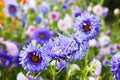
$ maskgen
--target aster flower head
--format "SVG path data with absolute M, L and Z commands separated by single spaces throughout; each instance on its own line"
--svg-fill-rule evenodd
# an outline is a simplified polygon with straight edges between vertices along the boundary
M 37 28 L 34 34 L 34 39 L 41 45 L 42 45 L 47 42 L 50 38 L 51 36 L 50 31 L 46 28 L 39 28 L 38 30 Z
M 0 62 L 4 68 L 5 67 L 6 67 L 10 65 L 11 61 L 11 57 L 9 56 L 5 53 L 0 53 Z
M 61 35 L 58 35 L 60 36 L 52 40 L 48 40 L 50 41 L 46 44 L 44 46 L 42 50 L 43 50 L 43 53 L 47 53 L 46 54 L 50 59 L 55 60 L 63 60 L 70 61 L 74 61 L 78 59 L 83 58 L 86 53 L 88 49 L 88 47 L 86 43 L 80 44 L 77 43 L 73 38 L 69 38 L 65 36 Z
M 89 40 L 94 38 L 98 35 L 99 29 L 100 24 L 98 18 L 94 15 L 93 15 L 88 12 L 84 12 L 82 13 L 81 14 L 81 15 L 77 17 L 76 18 L 74 24 L 74 30 L 79 32 L 80 33 L 84 36 L 84 40 L 88 41 Z
M 114 79 L 116 80 L 120 80 L 120 68 L 119 70 L 120 66 L 120 52 L 119 52 L 113 56 L 111 60 L 111 72 L 110 70 L 111 74 L 115 75 L 114 76 Z
M 22 49 L 19 56 L 20 56 L 20 60 L 19 58 L 20 62 L 20 64 L 22 64 L 23 65 L 25 70 L 28 72 L 32 73 L 36 73 L 41 72 L 46 69 L 48 62 L 46 58 L 43 53 L 42 53 L 39 45 L 35 45 L 37 44 L 32 41 L 33 42 L 28 45 L 26 46 L 28 47 L 23 47 L 23 51 Z

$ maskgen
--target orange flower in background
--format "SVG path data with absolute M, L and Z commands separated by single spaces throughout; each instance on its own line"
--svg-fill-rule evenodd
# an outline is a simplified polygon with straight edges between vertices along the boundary
M 0 8 L 3 8 L 4 6 L 3 0 L 0 0 Z
M 25 4 L 25 2 L 26 4 L 28 0 L 16 0 L 19 2 L 20 4 L 20 2 Z
M 15 30 L 16 27 L 13 25 L 14 26 L 10 26 L 11 31 L 12 30 Z
M 4 25 L 6 23 L 2 20 L 0 20 L 0 25 Z
M 15 24 L 16 24 L 20 21 L 17 19 L 18 18 L 14 19 L 11 21 Z

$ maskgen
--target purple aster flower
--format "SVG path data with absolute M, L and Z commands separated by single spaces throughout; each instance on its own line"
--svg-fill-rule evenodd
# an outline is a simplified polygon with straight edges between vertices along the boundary
M 81 15 L 77 17 L 76 17 L 74 25 L 74 30 L 80 33 L 79 35 L 83 34 L 82 35 L 84 36 L 82 36 L 84 40 L 88 41 L 89 40 L 94 38 L 98 35 L 99 29 L 100 24 L 98 18 L 97 17 L 93 15 L 88 12 L 85 12 L 81 13 Z
M 49 59 L 58 60 L 63 60 L 70 61 L 74 61 L 83 57 L 87 51 L 88 50 L 87 46 L 88 48 L 87 44 L 84 43 L 82 44 L 79 43 L 79 45 L 74 39 L 66 37 L 67 36 L 60 35 L 59 37 L 52 40 L 48 40 L 50 41 L 46 44 L 44 46 L 42 50 L 43 50 L 43 53 L 46 53 L 47 56 L 51 58 Z
M 8 2 L 6 5 L 5 9 L 6 13 L 10 16 L 16 16 L 16 15 L 18 11 L 18 5 L 16 1 L 14 0 L 13 1 L 15 2 Z
M 41 53 L 41 49 L 40 49 L 39 45 L 33 44 L 35 43 L 31 43 L 25 47 L 24 46 L 22 51 L 21 49 L 20 56 L 19 54 L 20 58 L 19 61 L 20 59 L 20 64 L 22 64 L 23 65 L 25 70 L 28 72 L 32 73 L 36 73 L 41 72 L 46 69 L 48 62 L 45 56 L 43 56 L 45 55 Z
M 10 65 L 11 61 L 11 57 L 9 56 L 5 53 L 0 53 L 0 62 L 4 68 L 5 67 L 6 67 Z
M 50 39 L 51 35 L 48 29 L 46 28 L 38 28 L 40 29 L 36 29 L 35 33 L 34 38 L 38 43 L 42 45 L 48 41 Z
M 67 62 L 65 61 L 62 61 L 58 62 L 57 66 L 57 70 L 66 70 L 67 66 Z
M 114 75 L 114 79 L 116 80 L 120 80 L 120 53 L 118 53 L 114 55 L 111 60 L 111 65 L 112 67 L 110 72 Z
M 40 8 L 40 12 L 44 13 L 42 14 L 46 14 L 50 11 L 50 7 L 48 3 L 46 2 L 42 2 L 39 8 Z

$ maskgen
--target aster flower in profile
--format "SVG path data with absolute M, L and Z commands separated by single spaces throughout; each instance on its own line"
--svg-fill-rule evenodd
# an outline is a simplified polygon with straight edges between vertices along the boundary
M 62 61 L 58 62 L 57 66 L 57 70 L 66 70 L 67 68 L 67 62 L 65 61 Z
M 97 36 L 100 29 L 99 28 L 100 24 L 98 18 L 94 15 L 93 15 L 88 12 L 85 12 L 81 13 L 81 15 L 75 18 L 74 26 L 74 30 L 79 33 L 77 33 L 78 37 L 79 35 L 83 35 L 82 38 L 83 36 L 83 40 L 87 41 L 96 37 Z
M 17 0 L 11 0 L 6 3 L 5 12 L 6 12 L 8 16 L 16 16 L 16 15 L 18 11 L 18 5 L 16 1 Z
M 50 39 L 51 35 L 48 29 L 46 28 L 39 28 L 38 30 L 37 28 L 34 34 L 34 39 L 41 45 L 42 45 L 48 41 Z
M 84 43 L 80 44 L 79 42 L 79 44 L 72 38 L 67 37 L 62 35 L 59 35 L 59 37 L 52 39 L 54 40 L 49 40 L 49 42 L 48 43 L 44 45 L 42 51 L 43 49 L 43 53 L 47 53 L 46 54 L 50 59 L 55 60 L 60 60 L 71 61 L 75 61 L 75 60 L 83 58 L 86 53 L 88 49 L 87 43 Z
M 114 80 L 120 80 L 120 52 L 119 52 L 113 56 L 111 60 L 111 72 L 110 70 L 111 74 L 115 75 L 114 76 Z
M 46 58 L 42 52 L 41 53 L 40 45 L 37 45 L 35 41 L 31 41 L 33 42 L 31 43 L 25 47 L 23 47 L 23 51 L 22 49 L 19 55 L 20 57 L 19 61 L 20 59 L 20 64 L 22 64 L 24 68 L 24 70 L 26 70 L 28 72 L 32 73 L 36 73 L 41 72 L 46 69 L 48 62 Z
M 10 65 L 11 61 L 11 57 L 9 56 L 5 53 L 0 53 L 0 62 L 4 68 L 5 67 L 6 67 Z

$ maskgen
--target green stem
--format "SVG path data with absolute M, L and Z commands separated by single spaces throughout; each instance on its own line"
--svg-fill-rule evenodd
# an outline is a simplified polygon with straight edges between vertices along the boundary
M 88 54 L 86 54 L 85 59 L 85 64 L 83 76 L 83 80 L 86 80 L 87 76 L 86 70 L 88 62 L 87 58 L 88 60 Z
M 66 80 L 69 80 L 69 73 L 68 75 L 69 71 L 69 62 L 67 67 L 66 74 Z
M 57 61 L 56 59 L 55 64 L 53 74 L 53 80 L 55 80 L 56 75 L 56 71 Z

